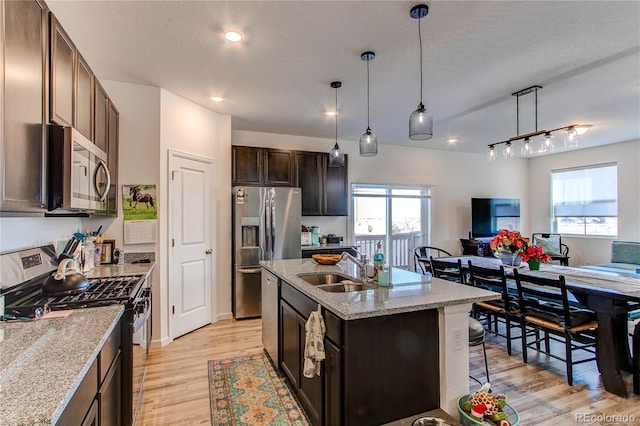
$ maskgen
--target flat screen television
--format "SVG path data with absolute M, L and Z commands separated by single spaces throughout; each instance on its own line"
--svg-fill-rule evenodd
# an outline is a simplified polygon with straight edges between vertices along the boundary
M 471 238 L 483 238 L 495 236 L 501 229 L 516 230 L 520 230 L 520 199 L 492 198 L 471 198 L 472 226 Z

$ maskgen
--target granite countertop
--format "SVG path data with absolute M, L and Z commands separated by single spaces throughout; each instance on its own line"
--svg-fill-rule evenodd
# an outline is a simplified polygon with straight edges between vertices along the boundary
M 351 262 L 343 261 L 335 265 L 320 265 L 310 259 L 292 259 L 276 261 L 262 261 L 261 265 L 343 319 L 348 320 L 430 309 L 479 301 L 496 300 L 501 298 L 500 294 L 415 273 L 395 268 L 390 271 L 391 286 L 378 286 L 369 290 L 343 293 L 326 292 L 296 276 L 301 273 L 343 273 L 352 277 L 357 277 L 356 268 Z
M 341 243 L 324 244 L 314 245 L 305 245 L 301 247 L 303 251 L 307 250 L 311 250 L 334 249 L 341 249 L 352 248 L 356 247 L 352 244 L 348 244 L 343 242 Z
M 150 273 L 156 264 L 152 262 L 150 263 L 134 264 L 128 263 L 113 265 L 103 265 L 97 266 L 93 269 L 84 275 L 88 278 L 92 278 L 111 277 L 133 275 L 146 275 Z
M 0 322 L 0 425 L 44 425 L 55 424 L 91 366 L 124 311 L 124 307 L 120 305 L 73 310 L 67 317 L 15 322 Z

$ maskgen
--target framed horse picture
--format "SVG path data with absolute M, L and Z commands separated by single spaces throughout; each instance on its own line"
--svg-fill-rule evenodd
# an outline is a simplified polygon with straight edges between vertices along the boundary
M 113 253 L 115 246 L 115 240 L 104 240 L 101 244 L 101 253 L 100 264 L 113 264 Z
M 122 195 L 123 199 L 122 206 L 123 206 L 124 220 L 153 220 L 157 219 L 157 198 L 156 185 L 151 185 L 138 184 L 134 185 L 123 185 Z

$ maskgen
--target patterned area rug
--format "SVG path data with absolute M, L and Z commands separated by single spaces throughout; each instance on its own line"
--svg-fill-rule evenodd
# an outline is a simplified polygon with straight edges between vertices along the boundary
M 248 356 L 208 362 L 211 417 L 212 425 L 230 425 L 243 426 L 248 425 L 282 425 L 305 426 L 310 425 L 305 414 L 285 383 L 283 378 L 278 377 L 265 353 Z

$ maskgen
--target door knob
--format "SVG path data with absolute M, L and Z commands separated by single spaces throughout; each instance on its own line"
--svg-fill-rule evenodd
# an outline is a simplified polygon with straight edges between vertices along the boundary
M 205 254 L 210 255 L 208 254 L 212 254 L 212 249 L 207 249 L 205 252 Z

